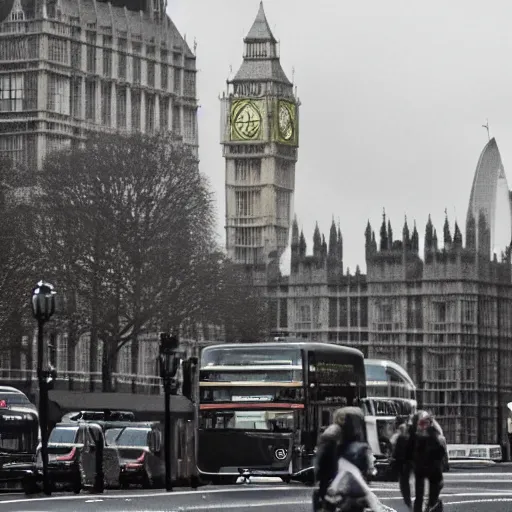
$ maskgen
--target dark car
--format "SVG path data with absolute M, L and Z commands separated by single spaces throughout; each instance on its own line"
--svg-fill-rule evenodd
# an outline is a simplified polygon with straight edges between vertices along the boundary
M 65 487 L 78 494 L 83 488 L 93 488 L 96 477 L 97 440 L 102 436 L 104 445 L 103 458 L 103 469 L 106 487 L 114 488 L 119 486 L 120 467 L 118 453 L 116 448 L 105 443 L 102 428 L 97 424 L 83 422 L 85 423 L 58 423 L 49 436 L 48 451 L 48 466 L 49 478 L 55 487 Z M 39 447 L 36 461 L 36 465 L 39 478 L 42 468 L 42 460 Z

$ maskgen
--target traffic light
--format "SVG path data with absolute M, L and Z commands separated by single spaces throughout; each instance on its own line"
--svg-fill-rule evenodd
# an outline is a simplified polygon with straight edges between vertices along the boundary
M 160 366 L 161 376 L 165 379 L 174 378 L 178 370 L 180 362 L 180 358 L 178 357 L 177 350 L 179 346 L 179 342 L 178 338 L 167 333 L 160 333 Z

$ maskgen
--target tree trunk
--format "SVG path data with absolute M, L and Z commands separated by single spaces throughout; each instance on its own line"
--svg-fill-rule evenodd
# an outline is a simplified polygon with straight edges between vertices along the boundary
M 95 242 L 92 284 L 91 307 L 91 325 L 89 349 L 90 383 L 89 384 L 90 392 L 95 392 L 95 375 L 98 371 L 98 366 L 97 362 L 98 358 L 98 316 L 99 298 L 98 261 L 100 248 L 99 243 L 99 237 L 97 232 Z M 104 349 L 103 360 L 105 356 L 105 351 Z
M 117 368 L 117 340 L 113 339 L 110 339 L 103 343 L 102 366 L 102 388 L 103 392 L 110 392 L 114 391 L 113 384 L 113 375 Z

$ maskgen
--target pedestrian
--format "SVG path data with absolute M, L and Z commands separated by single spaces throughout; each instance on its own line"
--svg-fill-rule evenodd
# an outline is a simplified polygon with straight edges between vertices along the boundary
M 405 504 L 410 509 L 412 509 L 412 504 L 410 484 L 410 479 L 412 471 L 412 453 L 410 450 L 410 437 L 413 433 L 411 431 L 412 421 L 410 422 L 408 417 L 397 417 L 396 421 L 397 431 L 390 440 L 392 446 L 391 469 L 392 474 L 398 479 L 400 491 Z
M 412 463 L 415 479 L 415 491 L 414 512 L 421 512 L 422 508 L 425 489 L 425 482 L 427 479 L 429 483 L 428 510 L 442 511 L 443 507 L 439 497 L 444 484 L 443 479 L 443 461 L 446 455 L 446 447 L 442 440 L 442 432 L 440 426 L 428 411 L 419 411 L 414 415 L 411 427 L 407 449 L 412 456 Z

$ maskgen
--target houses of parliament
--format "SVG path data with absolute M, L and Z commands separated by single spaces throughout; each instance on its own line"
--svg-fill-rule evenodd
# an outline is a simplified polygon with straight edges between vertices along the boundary
M 491 139 L 483 150 L 476 168 L 465 226 L 451 225 L 447 217 L 441 234 L 428 218 L 424 228 L 405 222 L 394 230 L 385 213 L 374 229 L 369 221 L 364 232 L 367 274 L 344 272 L 342 227 L 332 223 L 327 238 L 316 225 L 310 251 L 305 235 L 291 215 L 299 141 L 299 100 L 280 63 L 277 43 L 260 4 L 260 10 L 244 42 L 244 60 L 221 99 L 221 131 L 226 173 L 226 241 L 228 254 L 234 262 L 245 266 L 255 285 L 262 287 L 270 301 L 273 334 L 355 346 L 368 357 L 393 360 L 406 368 L 418 386 L 420 405 L 434 411 L 451 443 L 505 443 L 506 405 L 512 398 L 512 283 L 510 244 L 512 237 L 512 210 L 504 169 L 495 139 Z M 289 276 L 280 271 L 279 261 L 291 238 L 291 263 Z M 420 236 L 424 237 L 423 250 L 420 255 Z

